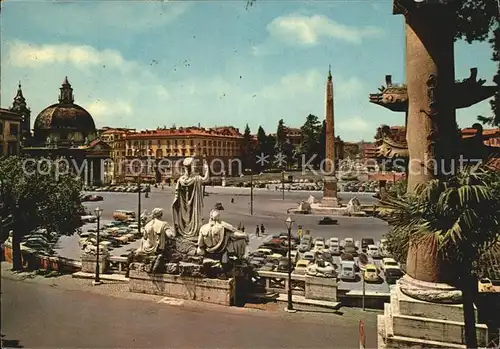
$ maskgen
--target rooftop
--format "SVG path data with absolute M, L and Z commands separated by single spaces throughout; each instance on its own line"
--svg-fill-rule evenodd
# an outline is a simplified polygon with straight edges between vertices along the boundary
M 217 127 L 210 128 L 194 127 L 182 127 L 178 128 L 174 127 L 166 129 L 147 130 L 136 132 L 129 133 L 125 135 L 125 139 L 150 138 L 164 137 L 179 136 L 212 136 L 228 138 L 242 138 L 242 134 L 240 133 L 238 129 L 231 126 L 221 126 Z

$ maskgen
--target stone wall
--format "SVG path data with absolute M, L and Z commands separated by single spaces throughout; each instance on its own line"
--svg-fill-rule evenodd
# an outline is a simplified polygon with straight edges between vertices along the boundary
M 82 254 L 81 260 L 82 262 L 81 272 L 90 273 L 94 274 L 96 271 L 96 255 L 90 254 Z M 99 257 L 99 272 L 102 274 L 106 272 L 108 268 L 108 254 L 100 254 Z
M 326 278 L 310 276 L 306 275 L 305 280 L 305 298 L 308 299 L 320 300 L 331 301 L 337 301 L 337 282 L 335 278 Z
M 224 280 L 190 277 L 166 274 L 151 274 L 138 270 L 131 270 L 129 277 L 129 289 L 131 292 L 151 294 L 166 296 L 190 300 L 194 300 L 211 303 L 229 306 L 234 305 L 235 293 L 235 279 Z

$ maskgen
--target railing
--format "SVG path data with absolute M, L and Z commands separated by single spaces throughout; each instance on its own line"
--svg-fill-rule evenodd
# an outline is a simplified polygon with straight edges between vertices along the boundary
M 288 289 L 288 274 L 286 273 L 266 271 L 258 271 L 258 276 L 254 282 L 259 286 L 264 288 L 268 292 L 282 293 L 286 293 Z M 292 272 L 292 278 L 291 283 L 292 289 L 292 293 L 298 295 L 305 296 L 305 275 L 293 274 Z
M 108 267 L 108 271 L 113 273 L 124 274 L 126 273 L 127 267 L 127 257 L 115 256 L 109 256 L 108 259 L 108 263 L 109 263 Z

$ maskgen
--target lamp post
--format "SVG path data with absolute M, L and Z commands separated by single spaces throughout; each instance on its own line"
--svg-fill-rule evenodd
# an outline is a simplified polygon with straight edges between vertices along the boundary
M 288 288 L 287 292 L 288 294 L 287 301 L 288 299 L 286 311 L 292 313 L 297 311 L 293 309 L 292 296 L 292 287 L 291 280 L 292 282 L 291 274 L 292 270 L 291 259 L 291 231 L 292 225 L 294 222 L 290 216 L 285 221 L 287 227 L 288 233 Z
M 142 159 L 140 159 L 140 171 L 137 178 L 138 199 L 138 231 L 140 234 L 141 230 L 141 177 L 143 165 L 142 163 Z M 141 150 L 137 149 L 136 152 L 137 155 L 139 155 Z
M 284 179 L 284 173 L 285 175 L 284 169 L 281 174 L 282 176 L 281 175 L 282 179 L 281 177 L 282 187 L 282 200 L 286 199 L 285 198 L 285 196 L 284 192 L 285 194 Z
M 254 187 L 253 180 L 253 171 L 250 176 L 251 181 L 250 182 L 251 187 L 250 188 L 250 212 L 252 216 L 253 214 L 253 199 L 254 201 L 253 192 L 253 185 Z
M 97 285 L 101 284 L 100 277 L 99 257 L 100 247 L 100 218 L 103 210 L 101 208 L 97 207 L 94 211 L 97 218 L 97 230 L 96 257 L 96 266 L 95 279 L 93 283 L 93 285 Z

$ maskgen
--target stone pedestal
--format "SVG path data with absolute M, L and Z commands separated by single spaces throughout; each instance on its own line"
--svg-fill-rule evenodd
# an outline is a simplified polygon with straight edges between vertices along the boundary
M 336 208 L 340 207 L 339 200 L 337 196 L 337 180 L 335 176 L 325 176 L 323 179 L 324 185 L 323 194 L 323 198 L 321 201 L 320 206 L 328 208 Z
M 82 254 L 81 258 L 82 264 L 81 270 L 82 272 L 95 274 L 96 270 L 96 266 L 97 256 L 94 254 Z M 101 274 L 107 271 L 108 263 L 108 254 L 106 253 L 101 253 L 99 256 L 99 271 Z
M 132 292 L 159 295 L 182 299 L 193 300 L 229 306 L 234 305 L 235 299 L 235 279 L 223 280 L 182 276 L 165 274 L 150 274 L 140 270 L 131 270 L 129 277 L 129 291 Z
M 337 282 L 335 278 L 325 278 L 306 275 L 305 278 L 305 299 L 321 300 L 337 302 Z
M 378 348 L 465 348 L 463 313 L 462 304 L 451 304 L 435 303 L 418 300 L 403 294 L 399 281 L 396 286 L 391 289 L 390 303 L 386 303 L 384 307 L 384 315 L 378 315 Z M 476 331 L 479 346 L 484 347 L 487 343 L 488 333 L 486 324 L 476 324 Z

